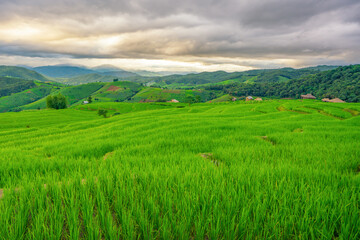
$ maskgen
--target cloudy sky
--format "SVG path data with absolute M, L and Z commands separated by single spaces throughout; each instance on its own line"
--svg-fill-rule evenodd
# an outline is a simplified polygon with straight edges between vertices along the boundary
M 360 63 L 360 0 L 175 0 L 26 0 L 0 0 L 0 64 L 7 65 L 24 64 L 33 66 L 63 64 L 81 64 L 89 67 L 104 64 L 111 64 L 127 69 L 140 69 L 156 71 L 168 70 L 173 71 L 212 71 L 217 70 L 238 71 L 256 68 L 300 67 L 323 64 L 347 64 Z

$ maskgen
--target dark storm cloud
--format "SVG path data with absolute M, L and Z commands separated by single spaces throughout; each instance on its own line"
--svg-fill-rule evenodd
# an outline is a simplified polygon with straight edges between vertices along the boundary
M 154 59 L 163 58 L 168 59 L 205 58 L 210 58 L 285 59 L 303 59 L 304 64 L 322 59 L 341 62 L 359 62 L 360 18 L 360 2 L 356 0 L 256 0 L 228 0 L 224 1 L 206 0 L 189 1 L 139 0 L 130 1 L 120 0 L 59 0 L 55 1 L 41 0 L 1 0 L 0 5 L 0 27 L 13 23 L 29 23 L 35 26 L 40 25 L 44 28 L 61 33 L 57 39 L 43 40 L 19 38 L 15 42 L 11 39 L 0 36 L 0 54 L 33 56 L 49 56 L 62 54 L 77 58 L 145 58 Z M 114 41 L 106 47 L 102 47 L 102 40 L 110 36 L 121 36 L 118 41 Z

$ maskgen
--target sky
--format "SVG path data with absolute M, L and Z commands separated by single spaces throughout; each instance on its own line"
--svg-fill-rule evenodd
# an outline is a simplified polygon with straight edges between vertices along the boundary
M 65 64 L 82 65 L 90 67 L 105 64 L 110 64 L 128 70 L 171 71 L 241 71 L 250 69 L 290 67 L 295 68 L 318 65 L 343 65 L 360 63 L 360 0 L 354 0 L 180 0 L 172 1 L 160 0 L 0 0 L 0 65 L 25 65 L 32 66 Z

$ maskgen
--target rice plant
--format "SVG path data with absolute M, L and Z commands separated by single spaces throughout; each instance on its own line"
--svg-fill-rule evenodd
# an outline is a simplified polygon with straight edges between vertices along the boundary
M 95 107 L 79 106 L 74 109 L 30 111 L 14 113 L 1 113 L 0 118 L 0 187 L 2 191 L 0 202 L 0 235 L 2 239 L 360 239 L 360 233 L 360 160 L 360 117 L 349 113 L 343 109 L 359 109 L 359 104 L 338 104 L 292 100 L 279 101 L 194 104 L 190 106 L 182 104 L 124 103 L 98 103 Z M 121 114 L 107 118 L 98 117 L 97 108 L 108 109 Z

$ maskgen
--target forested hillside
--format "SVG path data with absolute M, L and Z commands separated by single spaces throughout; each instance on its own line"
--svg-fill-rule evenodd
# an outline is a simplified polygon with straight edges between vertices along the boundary
M 6 77 L 0 77 L 0 97 L 11 95 L 13 93 L 20 92 L 22 91 L 36 86 L 36 84 L 32 81 L 22 79 L 18 78 Z
M 287 82 L 271 82 L 247 84 L 245 83 L 234 83 L 226 85 L 213 85 L 205 88 L 208 90 L 221 90 L 225 93 L 237 96 L 243 96 L 248 95 L 272 97 L 287 98 L 300 98 L 301 94 L 311 93 L 319 99 L 324 97 L 333 98 L 337 97 L 348 102 L 360 102 L 360 65 L 352 65 L 350 66 L 339 67 L 335 69 L 305 76 L 299 79 L 291 80 Z
M 154 86 L 159 87 L 176 89 L 177 88 L 193 88 L 211 84 L 226 84 L 236 82 L 254 83 L 267 82 L 284 82 L 311 74 L 318 73 L 325 70 L 336 68 L 335 66 L 319 66 L 315 67 L 298 69 L 289 68 L 273 69 L 250 70 L 250 71 L 228 73 L 224 71 L 210 72 L 205 72 L 193 74 L 181 75 L 173 75 L 161 77 L 136 77 L 128 78 L 127 80 L 144 83 Z
M 54 89 L 51 94 L 54 95 L 60 93 L 66 97 L 69 106 L 74 105 L 80 104 L 90 96 L 93 102 L 121 102 L 130 100 L 142 87 L 137 83 L 122 81 L 117 82 L 105 83 L 94 83 L 84 84 L 76 86 L 65 86 L 60 88 Z M 34 102 L 32 102 L 20 107 L 21 110 L 36 109 L 41 109 L 46 108 L 46 101 L 45 97 L 44 97 Z
M 34 88 L 28 89 L 21 92 L 15 93 L 9 96 L 1 97 L 0 100 L 0 114 L 1 112 L 12 111 L 20 111 L 21 109 L 20 107 L 27 104 L 31 103 L 37 100 L 45 97 L 51 93 L 53 86 L 50 84 L 44 84 Z

